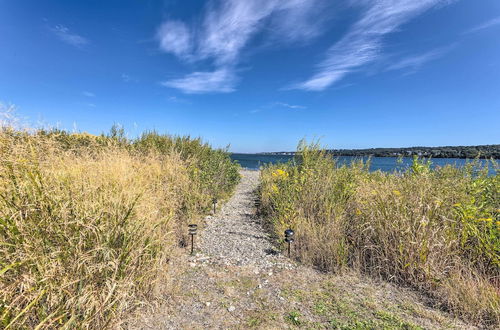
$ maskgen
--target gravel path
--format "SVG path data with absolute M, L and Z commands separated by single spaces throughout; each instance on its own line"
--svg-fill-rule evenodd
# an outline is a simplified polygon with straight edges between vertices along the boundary
M 118 327 L 132 330 L 181 329 L 292 329 L 298 327 L 319 329 L 344 328 L 413 328 L 417 325 L 427 329 L 455 328 L 459 329 L 472 328 L 468 325 L 426 305 L 425 299 L 410 290 L 398 287 L 386 282 L 375 281 L 355 273 L 325 274 L 306 266 L 294 264 L 291 260 L 281 255 L 263 228 L 261 218 L 257 216 L 255 203 L 259 177 L 259 171 L 241 170 L 242 179 L 233 196 L 214 216 L 205 217 L 205 226 L 200 232 L 196 245 L 196 255 L 188 255 L 184 249 L 166 268 L 163 281 L 159 281 L 155 290 L 158 299 L 154 305 L 147 305 L 139 309 Z
M 255 202 L 257 198 L 256 192 L 259 182 L 259 171 L 241 170 L 242 179 L 231 199 L 219 210 L 215 216 L 206 217 L 206 226 L 200 236 L 200 248 L 204 258 L 209 257 L 212 263 L 240 266 L 255 266 L 261 269 L 274 267 L 285 268 L 291 267 L 289 260 L 283 257 L 272 243 L 269 236 L 263 228 L 261 218 L 257 216 Z

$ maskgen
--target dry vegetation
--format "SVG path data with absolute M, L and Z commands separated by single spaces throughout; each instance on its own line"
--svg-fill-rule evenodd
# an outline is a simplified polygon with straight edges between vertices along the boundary
M 104 328 L 149 297 L 152 285 L 167 266 L 171 250 L 185 241 L 186 223 L 198 220 L 202 213 L 208 212 L 213 198 L 223 199 L 229 195 L 239 179 L 238 168 L 223 150 L 214 150 L 197 139 L 164 136 L 151 132 L 132 142 L 125 138 L 122 130 L 115 127 L 108 136 L 96 136 L 53 131 L 26 132 L 5 128 L 0 131 L 0 328 Z
M 498 174 L 488 175 L 488 168 L 473 161 L 464 169 L 448 166 L 432 170 L 429 162 L 416 159 L 410 169 L 401 173 L 369 172 L 367 164 L 359 162 L 346 166 L 337 166 L 336 162 L 316 145 L 301 144 L 295 162 L 271 166 L 263 170 L 261 190 L 262 208 L 272 229 L 281 237 L 284 229 L 291 227 L 296 231 L 295 254 L 299 260 L 329 271 L 340 271 L 349 267 L 362 272 L 414 287 L 430 295 L 438 305 L 470 321 L 487 326 L 500 326 L 500 179 Z M 490 162 L 496 174 L 498 170 L 496 163 Z

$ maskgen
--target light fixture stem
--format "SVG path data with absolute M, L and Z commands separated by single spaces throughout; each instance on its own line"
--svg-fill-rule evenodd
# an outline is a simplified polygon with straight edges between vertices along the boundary
M 193 254 L 194 250 L 194 236 L 195 235 L 191 234 L 191 254 Z

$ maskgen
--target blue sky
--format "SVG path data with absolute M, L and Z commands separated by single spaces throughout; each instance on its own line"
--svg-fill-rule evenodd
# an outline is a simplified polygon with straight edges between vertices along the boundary
M 47 125 L 99 134 L 115 123 L 123 125 L 131 138 L 149 129 L 175 134 L 200 136 L 215 146 L 231 145 L 231 151 L 244 152 L 295 150 L 298 140 L 320 138 L 324 145 L 335 148 L 465 145 L 500 143 L 500 2 L 496 0 L 236 0 L 191 1 L 185 0 L 89 0 L 85 1 L 51 0 L 0 0 L 0 103 L 15 106 L 17 116 L 34 125 Z

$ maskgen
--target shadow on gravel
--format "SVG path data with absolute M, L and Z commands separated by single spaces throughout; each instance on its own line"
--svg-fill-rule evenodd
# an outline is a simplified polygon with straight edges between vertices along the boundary
M 268 255 L 278 255 L 281 253 L 277 250 L 273 249 L 265 249 L 264 252 Z
M 251 237 L 257 239 L 267 240 L 268 238 L 266 236 L 258 235 L 254 235 L 241 232 L 239 232 L 229 231 L 228 234 L 236 235 L 240 236 Z

